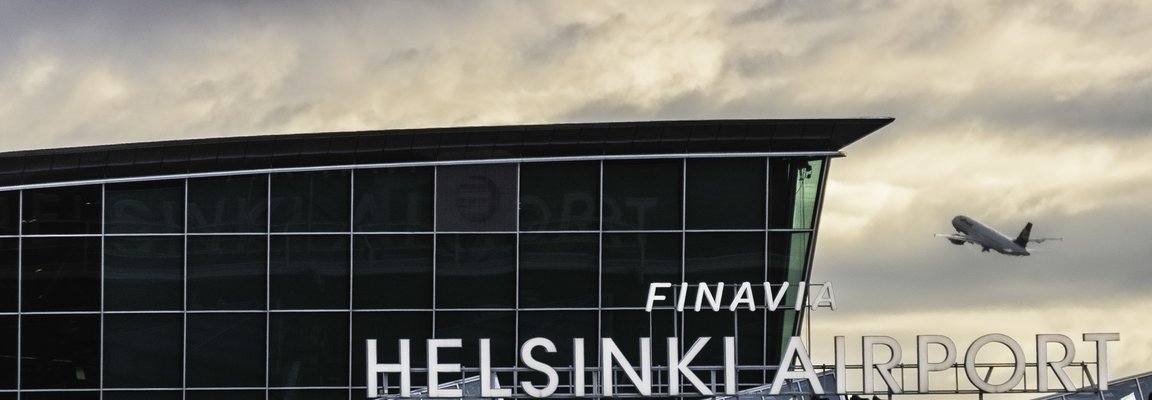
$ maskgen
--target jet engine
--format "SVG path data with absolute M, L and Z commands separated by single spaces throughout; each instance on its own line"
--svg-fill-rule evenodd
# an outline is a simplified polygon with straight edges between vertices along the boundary
M 948 239 L 952 244 L 957 245 L 963 245 L 965 242 L 966 241 L 954 239 Z

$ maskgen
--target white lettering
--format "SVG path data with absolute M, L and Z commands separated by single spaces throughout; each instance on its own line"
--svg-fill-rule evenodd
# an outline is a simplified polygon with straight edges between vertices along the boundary
M 602 383 L 604 396 L 613 396 L 614 391 L 613 380 L 613 363 L 618 363 L 625 374 L 641 394 L 645 396 L 651 396 L 651 385 L 652 381 L 651 366 L 651 341 L 649 337 L 641 337 L 640 342 L 640 373 L 638 374 L 611 338 L 602 338 L 601 342 L 602 378 Z
M 1049 365 L 1066 391 L 1074 391 L 1075 389 L 1071 380 L 1063 368 L 1070 365 L 1074 358 L 1076 351 L 1071 339 L 1065 335 L 1051 334 L 1036 334 L 1037 374 L 1037 387 L 1038 391 L 1043 392 L 1048 391 L 1048 375 L 1047 370 Z M 1064 350 L 1064 357 L 1059 361 L 1052 362 L 1048 361 L 1048 343 L 1056 343 L 1061 345 Z
M 818 395 L 824 394 L 823 388 L 816 374 L 805 346 L 799 337 L 791 337 L 783 356 L 779 364 L 779 368 L 770 390 L 770 395 L 779 395 L 786 379 L 807 379 L 812 387 L 813 392 Z M 798 358 L 801 365 L 802 370 L 792 370 L 795 364 Z
M 671 283 L 661 282 L 655 282 L 650 284 L 646 303 L 645 312 L 652 312 L 653 306 L 655 302 L 659 300 L 665 300 L 667 296 L 661 295 L 656 294 L 658 288 L 668 288 L 672 286 Z
M 680 394 L 681 380 L 681 375 L 691 383 L 700 394 L 708 396 L 714 395 L 695 374 L 687 366 L 703 348 L 710 339 L 709 337 L 704 337 L 698 338 L 690 348 L 687 353 L 685 353 L 682 359 L 679 354 L 679 342 L 677 337 L 668 337 L 667 344 L 669 371 L 669 395 L 675 396 Z
M 970 345 L 966 353 L 964 366 L 966 375 L 972 384 L 983 391 L 993 393 L 1003 393 L 1015 387 L 1023 378 L 1025 364 L 1023 350 L 1016 341 L 1003 334 L 994 333 L 982 336 Z M 1004 383 L 996 385 L 986 381 L 977 374 L 975 363 L 978 352 L 988 343 L 999 343 L 1009 348 L 1013 355 L 1014 361 L 1014 368 L 1013 373 Z
M 462 397 L 462 391 L 459 389 L 443 389 L 439 388 L 439 374 L 452 372 L 459 373 L 461 368 L 460 364 L 440 364 L 438 361 L 438 350 L 441 348 L 457 348 L 462 347 L 462 339 L 427 339 L 428 396 L 430 397 Z
M 534 386 L 528 381 L 522 381 L 521 386 L 526 393 L 531 396 L 537 398 L 548 397 L 556 391 L 559 382 L 557 372 L 554 368 L 535 359 L 531 354 L 533 349 L 537 347 L 543 347 L 546 352 L 554 354 L 557 350 L 555 344 L 551 341 L 547 339 L 538 337 L 527 340 L 521 347 L 520 352 L 522 361 L 527 368 L 544 373 L 547 378 L 547 383 L 543 389 L 539 389 Z
M 955 362 L 956 352 L 956 348 L 954 342 L 948 337 L 937 335 L 922 335 L 917 337 L 917 365 L 918 377 L 917 384 L 919 393 L 928 393 L 929 383 L 928 379 L 929 372 L 942 371 L 948 370 Z M 943 361 L 935 363 L 930 363 L 929 360 L 928 348 L 930 344 L 937 344 L 944 348 L 945 354 Z
M 1108 359 L 1107 342 L 1112 341 L 1119 341 L 1119 333 L 1086 333 L 1082 335 L 1084 341 L 1092 341 L 1096 342 L 1097 358 L 1097 379 L 1099 391 L 1108 390 L 1108 381 L 1110 377 L 1108 365 Z

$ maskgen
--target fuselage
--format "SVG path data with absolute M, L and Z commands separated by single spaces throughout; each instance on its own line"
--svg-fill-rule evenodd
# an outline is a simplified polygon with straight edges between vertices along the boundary
M 973 219 L 962 215 L 953 218 L 952 223 L 953 227 L 959 232 L 967 236 L 972 242 L 983 247 L 985 251 L 990 250 L 994 250 L 1002 254 L 1021 256 L 1026 256 L 1030 254 L 1026 248 L 1015 243 L 1012 239 L 989 227 Z

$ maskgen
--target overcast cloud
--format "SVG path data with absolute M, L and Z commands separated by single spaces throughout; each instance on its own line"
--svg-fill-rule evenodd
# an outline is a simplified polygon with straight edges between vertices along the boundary
M 1152 134 L 1152 27 L 1152 3 L 1137 1 L 930 2 L 916 1 L 611 2 L 510 1 L 366 2 L 5 1 L 0 6 L 0 151 L 200 137 L 437 126 L 661 119 L 893 116 L 897 122 L 845 150 L 849 157 L 834 161 L 816 261 L 816 278 L 835 281 L 843 310 L 816 314 L 816 337 L 899 331 L 967 336 L 1000 330 L 1028 334 L 1121 331 L 1120 375 L 1152 370 L 1152 339 L 1144 334 L 1152 280 L 1152 223 Z M 931 237 L 951 230 L 950 219 L 961 212 L 1013 235 L 1028 221 L 1035 222 L 1034 236 L 1064 236 L 1066 241 L 1043 244 L 1049 251 L 1021 259 L 983 253 Z

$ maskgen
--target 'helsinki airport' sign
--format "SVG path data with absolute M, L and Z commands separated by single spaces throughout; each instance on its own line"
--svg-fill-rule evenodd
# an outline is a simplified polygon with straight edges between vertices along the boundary
M 889 336 L 864 336 L 860 338 L 862 363 L 862 387 L 851 392 L 873 393 L 877 373 L 883 381 L 888 393 L 907 393 L 892 371 L 909 367 L 917 370 L 916 393 L 930 393 L 932 386 L 929 380 L 931 373 L 962 367 L 968 381 L 981 392 L 1002 393 L 1011 391 L 1039 393 L 1050 391 L 1049 370 L 1053 373 L 1064 391 L 1077 390 L 1066 370 L 1075 363 L 1076 349 L 1071 337 L 1059 334 L 1037 334 L 1035 340 L 1035 359 L 1028 362 L 1019 342 L 1003 334 L 991 333 L 980 337 L 967 346 L 961 363 L 957 363 L 957 346 L 951 338 L 939 335 L 918 335 L 916 345 L 917 362 L 910 366 L 900 364 L 903 352 L 900 342 Z M 599 367 L 589 366 L 585 359 L 586 337 L 571 340 L 572 364 L 563 368 L 571 372 L 570 392 L 561 397 L 614 396 L 620 384 L 614 381 L 621 371 L 630 383 L 632 394 L 658 396 L 737 394 L 736 339 L 730 335 L 714 341 L 711 337 L 698 337 L 681 353 L 680 337 L 666 337 L 666 367 L 653 368 L 652 337 L 638 337 L 639 360 L 629 359 L 612 338 L 599 338 Z M 437 338 L 423 340 L 427 356 L 425 392 L 413 395 L 412 339 L 405 339 L 389 344 L 398 347 L 398 360 L 378 360 L 378 340 L 367 339 L 367 393 L 369 398 L 386 397 L 460 398 L 465 395 L 460 388 L 445 387 L 441 381 L 441 374 L 460 375 L 461 364 L 440 361 L 441 350 L 465 348 L 463 339 Z M 646 307 L 647 312 L 669 300 L 678 312 L 757 310 L 757 304 L 772 312 L 782 307 L 789 285 L 784 282 L 774 294 L 770 283 L 763 283 L 763 299 L 757 303 L 751 283 L 738 284 L 731 298 L 724 300 L 724 283 L 696 285 L 695 300 L 689 304 L 690 284 L 681 282 L 677 296 L 670 297 L 663 294 L 675 285 L 668 283 L 652 283 L 649 288 Z M 807 380 L 814 394 L 848 394 L 845 337 L 836 335 L 834 342 L 836 388 L 823 388 L 806 346 L 799 337 L 790 337 L 778 365 L 761 368 L 776 371 L 769 395 L 779 395 L 787 380 Z M 557 343 L 547 338 L 535 337 L 522 342 L 518 353 L 522 366 L 544 378 L 542 382 L 526 380 L 519 382 L 523 394 L 535 398 L 555 397 L 560 383 L 558 368 L 540 361 L 536 354 L 558 352 Z M 511 388 L 494 385 L 490 339 L 480 339 L 473 350 L 479 352 L 479 398 L 514 398 Z M 991 382 L 991 372 L 982 376 L 978 371 L 977 356 L 993 343 L 1001 346 L 1011 354 L 1010 376 L 1001 382 Z M 801 281 L 794 292 L 793 310 L 802 307 L 836 309 L 831 283 L 807 285 Z M 1095 379 L 1098 390 L 1108 390 L 1108 343 L 1119 340 L 1119 333 L 1084 333 L 1081 340 L 1095 344 Z M 720 352 L 724 361 L 719 373 L 723 378 L 723 384 L 706 385 L 691 364 L 703 351 Z M 380 381 L 387 374 L 400 377 L 396 393 L 383 393 Z M 599 392 L 590 394 L 586 380 L 589 371 L 598 377 Z M 1034 382 L 1019 390 L 1029 364 L 1035 367 Z M 929 348 L 943 349 L 943 359 L 934 362 L 929 360 Z M 1058 345 L 1064 351 L 1058 361 L 1049 355 L 1049 345 Z M 883 347 L 889 359 L 882 362 L 876 359 L 876 349 Z M 658 380 L 653 380 L 656 373 L 665 374 Z M 682 392 L 686 386 L 693 391 Z

